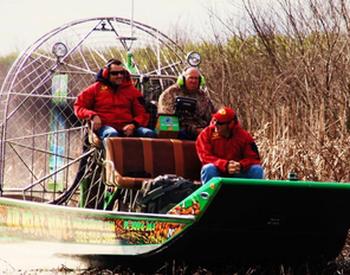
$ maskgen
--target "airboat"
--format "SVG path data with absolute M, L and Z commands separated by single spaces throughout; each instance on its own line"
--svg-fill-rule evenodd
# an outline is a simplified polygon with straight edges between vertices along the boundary
M 119 58 L 131 72 L 134 83 L 142 92 L 151 111 L 162 91 L 175 82 L 182 69 L 189 61 L 183 48 L 170 38 L 154 28 L 132 20 L 116 17 L 100 17 L 75 21 L 57 28 L 38 39 L 19 56 L 7 74 L 0 93 L 0 242 L 45 242 L 59 247 L 58 252 L 64 254 L 123 257 L 146 259 L 165 257 L 202 260 L 269 259 L 282 258 L 289 259 L 321 257 L 329 258 L 338 255 L 345 242 L 350 223 L 346 213 L 350 194 L 350 184 L 333 182 L 313 182 L 294 179 L 286 180 L 262 180 L 215 178 L 205 185 L 200 185 L 186 197 L 160 212 L 145 211 L 136 206 L 144 182 L 165 175 L 176 175 L 195 182 L 199 180 L 200 163 L 197 157 L 193 141 L 183 141 L 167 135 L 156 139 L 144 138 L 108 138 L 103 144 L 96 142 L 88 124 L 75 118 L 72 105 L 78 93 L 94 81 L 96 72 L 111 58 Z M 198 53 L 189 57 L 198 62 Z M 151 121 L 154 128 L 157 121 Z

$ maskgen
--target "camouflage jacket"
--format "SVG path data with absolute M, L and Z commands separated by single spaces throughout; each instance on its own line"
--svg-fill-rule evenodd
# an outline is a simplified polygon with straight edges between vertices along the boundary
M 181 128 L 190 129 L 203 128 L 209 125 L 211 118 L 211 116 L 215 111 L 214 107 L 211 101 L 205 92 L 201 90 L 189 92 L 184 89 L 180 88 L 176 83 L 166 89 L 159 97 L 158 106 L 158 114 L 175 114 L 175 98 L 178 96 L 193 98 L 197 101 L 195 113 L 190 115 L 180 117 L 180 122 Z

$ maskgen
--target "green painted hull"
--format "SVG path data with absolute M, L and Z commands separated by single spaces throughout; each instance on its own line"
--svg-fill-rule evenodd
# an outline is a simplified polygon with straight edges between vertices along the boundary
M 93 210 L 58 206 L 0 198 L 0 217 L 1 242 L 22 241 L 60 243 L 63 254 L 128 256 L 148 258 L 165 257 L 199 260 L 225 260 L 280 259 L 331 258 L 338 254 L 344 244 L 350 224 L 350 219 L 347 215 L 347 206 L 350 195 L 350 183 L 335 183 L 271 180 L 259 180 L 216 178 L 200 188 L 172 209 L 166 215 Z M 79 245 L 79 249 L 73 248 Z
M 17 241 L 60 243 L 62 250 L 56 253 L 71 253 L 83 255 L 105 254 L 114 255 L 135 255 L 147 253 L 156 249 L 176 236 L 193 223 L 194 218 L 190 216 L 184 216 L 115 212 L 66 207 L 16 200 L 12 199 L 0 198 L 0 242 L 7 243 Z M 74 247 L 79 247 L 79 250 L 75 250 Z

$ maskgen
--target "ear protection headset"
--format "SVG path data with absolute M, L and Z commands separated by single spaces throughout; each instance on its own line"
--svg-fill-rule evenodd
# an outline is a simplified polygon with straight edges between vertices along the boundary
M 177 79 L 177 82 L 176 82 L 179 87 L 181 88 L 185 87 L 185 83 L 186 79 L 185 75 L 186 71 L 190 68 L 193 68 L 191 67 L 187 67 L 183 70 L 182 75 L 181 73 Z M 204 76 L 200 74 L 199 79 L 199 87 L 201 88 L 205 86 L 206 82 Z
M 102 71 L 102 77 L 107 80 L 109 79 L 109 73 L 111 65 L 113 64 L 121 66 L 123 66 L 123 63 L 120 61 L 116 59 L 110 59 L 104 67 Z

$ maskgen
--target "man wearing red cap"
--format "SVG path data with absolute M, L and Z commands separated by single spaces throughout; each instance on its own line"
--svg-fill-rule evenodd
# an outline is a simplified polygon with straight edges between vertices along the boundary
M 254 140 L 250 134 L 241 127 L 234 110 L 227 107 L 219 109 L 212 117 L 211 124 L 201 132 L 196 141 L 196 147 L 198 155 L 203 165 L 201 172 L 201 179 L 203 184 L 207 183 L 212 177 L 228 177 L 251 178 L 260 179 L 264 178 L 264 172 L 260 160 L 258 149 Z

